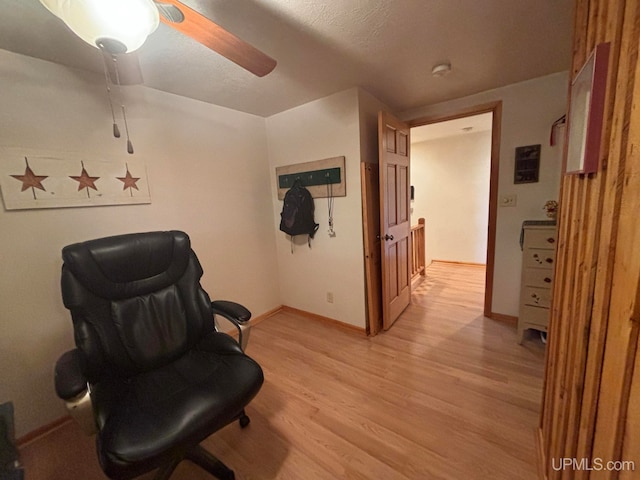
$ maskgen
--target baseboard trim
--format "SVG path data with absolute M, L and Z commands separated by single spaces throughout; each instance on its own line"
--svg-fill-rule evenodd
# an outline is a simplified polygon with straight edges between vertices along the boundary
M 67 423 L 72 421 L 72 419 L 69 415 L 65 415 L 32 431 L 27 433 L 21 437 L 17 438 L 16 443 L 18 447 L 23 447 L 32 442 L 52 432 Z
M 255 317 L 250 320 L 251 325 L 254 326 L 282 311 L 283 307 L 282 305 L 279 306 L 274 308 Z
M 249 323 L 251 327 L 253 327 L 259 324 L 263 321 L 267 319 L 276 314 L 282 310 L 282 305 L 274 308 L 257 316 L 250 319 Z M 231 322 L 223 318 L 226 324 L 234 328 L 227 328 L 219 330 L 233 337 L 237 340 L 238 334 L 237 328 L 233 326 Z
M 491 313 L 488 317 L 490 318 L 490 319 L 514 325 L 517 325 L 518 319 L 518 317 L 492 312 Z
M 313 313 L 307 311 L 284 305 L 283 304 L 280 311 L 286 313 L 290 313 L 302 316 L 309 319 L 321 322 L 348 332 L 366 336 L 366 329 L 341 322 L 332 318 Z
M 433 263 L 438 263 L 449 264 L 465 266 L 484 267 L 486 267 L 486 264 L 482 263 L 466 262 L 458 261 L 442 260 L 438 260 L 434 259 L 430 262 Z

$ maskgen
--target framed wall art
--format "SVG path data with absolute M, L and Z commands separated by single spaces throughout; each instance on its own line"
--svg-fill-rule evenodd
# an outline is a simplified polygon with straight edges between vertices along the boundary
M 541 149 L 541 144 L 524 146 L 515 148 L 514 175 L 514 184 L 531 183 L 539 182 L 540 157 Z
M 573 80 L 571 86 L 567 140 L 567 157 L 565 174 L 580 174 L 593 173 L 598 171 L 603 121 L 610 47 L 610 43 L 600 43 L 593 51 L 584 65 Z
M 137 204 L 150 204 L 151 200 L 145 163 L 142 159 L 123 155 L 119 158 L 105 160 L 92 155 L 65 152 L 6 147 L 0 146 L 0 188 L 5 209 L 10 210 L 74 207 Z

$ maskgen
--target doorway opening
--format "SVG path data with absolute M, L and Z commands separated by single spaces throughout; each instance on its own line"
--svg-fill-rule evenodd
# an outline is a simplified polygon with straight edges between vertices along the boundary
M 411 178 L 415 193 L 412 203 L 412 224 L 417 223 L 419 218 L 425 218 L 425 233 L 427 245 L 425 256 L 427 265 L 432 261 L 447 261 L 455 263 L 485 265 L 484 317 L 494 318 L 492 304 L 495 251 L 501 108 L 501 102 L 494 102 L 449 115 L 437 116 L 410 121 L 412 152 Z
M 475 276 L 483 275 L 486 264 L 490 178 L 492 111 L 481 114 L 411 128 L 411 217 L 412 231 L 417 231 L 413 245 L 414 252 L 419 252 L 420 261 L 425 263 L 418 268 L 423 275 L 415 275 L 416 280 L 425 280 L 424 273 L 431 264 L 455 270 L 457 266 L 477 266 Z M 442 272 L 443 268 L 430 268 L 428 282 L 432 287 L 438 284 L 437 272 Z
M 367 335 L 375 335 L 383 329 L 382 292 L 383 276 L 381 270 L 381 238 L 386 240 L 388 232 L 381 232 L 381 207 L 385 183 L 378 174 L 383 168 L 377 162 L 367 163 L 362 161 L 361 170 L 365 264 L 365 283 L 367 303 Z M 410 129 L 456 119 L 462 119 L 486 113 L 491 115 L 490 164 L 488 206 L 486 232 L 485 272 L 483 308 L 483 316 L 498 320 L 508 320 L 492 312 L 492 304 L 496 234 L 497 202 L 500 144 L 500 133 L 502 102 L 498 101 L 465 109 L 452 114 L 437 115 L 419 118 L 402 123 L 408 137 L 410 137 Z M 389 134 L 381 126 L 381 120 L 379 117 L 379 142 Z M 406 202 L 400 202 L 400 206 L 412 203 L 407 195 Z M 413 273 L 411 269 L 411 252 L 409 252 L 409 273 Z M 380 144 L 380 156 L 387 150 Z M 414 198 L 421 193 L 414 189 Z M 409 178 L 414 177 L 409 170 Z M 405 260 L 407 256 L 398 256 Z

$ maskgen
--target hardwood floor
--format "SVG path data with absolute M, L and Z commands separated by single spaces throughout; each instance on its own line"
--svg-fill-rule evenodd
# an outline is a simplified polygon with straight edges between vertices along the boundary
M 426 279 L 415 288 L 411 304 L 389 332 L 368 338 L 290 313 L 280 313 L 255 327 L 248 351 L 263 367 L 266 379 L 262 390 L 247 409 L 253 423 L 243 431 L 234 423 L 206 440 L 203 445 L 235 470 L 237 479 L 286 479 L 297 480 L 332 479 L 443 479 L 462 480 L 537 479 L 533 430 L 538 423 L 545 347 L 536 339 L 517 345 L 515 328 L 482 317 L 484 271 L 482 267 L 436 264 L 428 267 Z M 92 439 L 83 436 L 72 422 L 21 449 L 28 480 L 104 479 L 97 466 Z M 201 480 L 211 478 L 185 461 L 171 478 Z

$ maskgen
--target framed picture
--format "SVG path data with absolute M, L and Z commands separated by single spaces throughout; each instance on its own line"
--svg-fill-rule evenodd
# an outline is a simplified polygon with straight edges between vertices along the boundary
M 565 174 L 579 174 L 592 173 L 598 171 L 606 89 L 610 43 L 602 43 L 597 46 L 576 76 L 571 85 L 567 141 L 567 158 Z
M 514 177 L 514 184 L 531 183 L 539 182 L 540 155 L 541 149 L 541 144 L 524 146 L 515 148 Z

